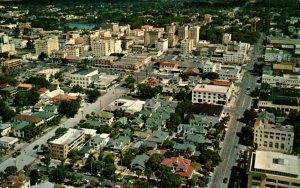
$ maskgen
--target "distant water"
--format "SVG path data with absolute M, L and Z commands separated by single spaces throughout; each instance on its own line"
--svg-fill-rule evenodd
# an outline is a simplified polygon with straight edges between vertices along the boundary
M 64 27 L 68 27 L 72 29 L 76 28 L 81 29 L 91 30 L 92 29 L 96 27 L 97 26 L 99 25 L 91 23 L 74 22 L 69 22 L 71 23 L 67 23 L 62 26 L 60 26 L 60 29 L 63 29 Z

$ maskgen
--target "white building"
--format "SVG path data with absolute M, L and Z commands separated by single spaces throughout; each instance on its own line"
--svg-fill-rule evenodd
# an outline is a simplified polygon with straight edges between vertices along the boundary
M 14 146 L 18 141 L 18 138 L 12 137 L 4 136 L 0 138 L 0 146 L 2 146 L 6 148 L 10 148 Z
M 108 142 L 110 139 L 109 134 L 103 134 L 105 133 L 98 135 L 100 134 L 98 134 L 92 137 L 88 142 L 89 146 L 93 147 L 94 150 L 99 150 L 105 147 Z
M 228 33 L 226 33 L 223 35 L 222 42 L 223 44 L 227 44 L 231 41 L 231 37 L 232 35 Z
M 193 40 L 187 39 L 183 39 L 181 42 L 181 53 L 184 54 L 188 54 L 192 52 L 193 48 Z
M 221 70 L 221 63 L 215 63 L 208 61 L 204 64 L 203 68 L 202 68 L 204 73 L 211 72 L 216 72 Z
M 298 75 L 287 74 L 283 74 L 283 76 L 281 76 L 266 74 L 264 73 L 262 76 L 262 83 L 267 83 L 274 86 L 280 84 L 278 85 L 289 87 L 295 87 L 300 86 L 300 76 Z
M 290 61 L 291 57 L 292 57 L 291 54 L 286 52 L 282 50 L 274 49 L 267 48 L 265 52 L 265 61 L 270 62 L 285 62 Z
M 215 85 L 201 84 L 197 84 L 192 91 L 192 102 L 195 103 L 204 103 L 222 105 L 226 105 L 229 100 L 232 92 L 230 87 Z
M 261 151 L 257 150 L 256 152 L 251 153 L 250 160 L 248 168 L 248 184 L 247 188 L 290 188 L 300 188 L 300 160 L 297 156 L 284 154 L 276 152 L 266 151 Z
M 164 52 L 168 50 L 168 39 L 161 38 L 159 39 L 156 41 L 155 40 L 155 44 L 156 50 L 163 52 Z
M 50 37 L 42 39 L 39 39 L 35 40 L 35 46 L 36 54 L 39 55 L 43 52 L 44 53 L 48 55 L 48 56 L 52 54 L 50 53 L 55 50 L 59 50 L 59 46 L 58 37 L 54 36 L 56 37 Z
M 273 151 L 285 153 L 291 153 L 293 149 L 294 134 L 294 130 L 293 126 L 287 125 L 285 126 L 272 124 L 267 121 L 262 121 L 257 119 L 254 126 L 254 143 L 257 144 L 257 148 L 263 150 Z
M 96 69 L 86 69 L 84 70 L 80 70 L 73 73 L 69 76 L 69 77 L 71 81 L 70 87 L 77 85 L 82 86 L 80 87 L 86 88 L 90 86 L 94 81 L 94 80 L 98 79 L 98 70 Z

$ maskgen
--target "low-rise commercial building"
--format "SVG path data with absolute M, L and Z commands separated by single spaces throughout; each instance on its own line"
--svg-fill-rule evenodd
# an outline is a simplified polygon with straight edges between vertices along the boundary
M 77 85 L 82 86 L 80 87 L 86 88 L 90 86 L 95 80 L 97 77 L 98 79 L 98 70 L 96 69 L 83 69 L 85 70 L 80 70 L 72 73 L 69 77 L 71 81 L 71 87 Z
M 226 105 L 229 100 L 231 95 L 231 91 L 230 87 L 215 85 L 201 84 L 197 84 L 192 91 L 192 102 L 195 103 L 204 103 L 222 105 Z
M 0 140 L 0 146 L 2 146 L 6 148 L 11 148 L 18 142 L 18 138 L 5 136 L 3 137 L 1 137 Z

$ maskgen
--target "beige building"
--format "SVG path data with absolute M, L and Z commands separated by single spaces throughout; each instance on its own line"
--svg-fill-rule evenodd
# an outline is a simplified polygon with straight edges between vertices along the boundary
M 99 40 L 97 41 L 92 41 L 91 45 L 92 51 L 94 57 L 101 57 L 106 56 L 110 54 L 109 49 L 109 41 L 105 40 Z
M 199 42 L 200 32 L 200 27 L 198 26 L 194 26 L 189 28 L 189 31 L 188 35 L 190 40 L 193 40 L 193 46 L 197 46 L 195 45 Z
M 248 167 L 248 188 L 300 188 L 300 159 L 296 156 L 284 154 L 276 152 L 266 151 L 258 151 L 251 153 L 249 160 Z
M 39 39 L 35 41 L 35 44 L 36 54 L 39 55 L 43 52 L 49 56 L 53 50 L 59 50 L 59 46 L 58 37 L 48 37 L 50 38 Z
M 257 119 L 254 125 L 254 143 L 257 144 L 257 148 L 263 150 L 273 151 L 285 153 L 291 153 L 293 149 L 294 134 L 294 130 L 293 126 L 287 125 L 286 126 L 280 125 L 276 125 L 263 120 L 263 121 Z
M 186 26 L 179 26 L 178 31 L 178 35 L 179 39 L 181 39 L 182 40 L 187 38 L 188 37 L 188 33 L 189 31 L 188 26 L 184 25 Z
M 155 41 L 159 39 L 160 37 L 161 39 L 161 32 L 159 31 L 145 31 L 144 34 L 144 46 L 147 47 L 152 47 L 150 46 L 155 45 Z
M 2 66 L 8 69 L 10 69 L 22 66 L 23 64 L 23 63 L 22 59 L 9 59 L 11 60 L 7 60 L 2 63 Z
M 188 54 L 192 52 L 193 48 L 193 40 L 187 39 L 185 39 L 181 41 L 181 53 L 184 54 Z
M 84 130 L 79 130 L 70 128 L 65 134 L 58 138 L 54 140 L 49 142 L 48 145 L 49 145 L 50 157 L 54 159 L 62 159 L 67 158 L 68 153 L 73 149 L 77 149 L 82 147 L 84 144 L 85 137 Z

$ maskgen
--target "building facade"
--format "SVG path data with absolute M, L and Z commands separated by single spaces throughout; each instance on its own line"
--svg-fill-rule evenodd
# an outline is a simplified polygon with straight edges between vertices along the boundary
M 201 84 L 197 84 L 192 91 L 192 102 L 195 103 L 205 103 L 209 104 L 224 105 L 228 103 L 232 92 L 230 87 L 215 85 Z

